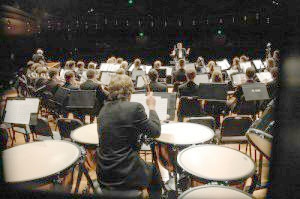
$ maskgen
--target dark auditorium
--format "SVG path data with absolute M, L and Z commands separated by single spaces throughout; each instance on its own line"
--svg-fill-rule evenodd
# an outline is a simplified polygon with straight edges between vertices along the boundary
M 300 48 L 300 4 L 283 0 L 159 0 L 3 0 L 0 5 L 0 86 L 1 100 L 0 113 L 1 179 L 0 194 L 7 198 L 78 198 L 157 199 L 231 199 L 296 198 L 300 191 L 300 153 L 299 148 L 300 132 Z

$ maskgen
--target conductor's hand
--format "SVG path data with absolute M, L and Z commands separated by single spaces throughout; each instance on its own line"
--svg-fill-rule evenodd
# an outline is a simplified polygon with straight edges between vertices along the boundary
M 150 92 L 147 97 L 146 99 L 146 103 L 150 111 L 151 110 L 155 110 L 156 102 L 156 101 L 153 95 L 153 92 Z

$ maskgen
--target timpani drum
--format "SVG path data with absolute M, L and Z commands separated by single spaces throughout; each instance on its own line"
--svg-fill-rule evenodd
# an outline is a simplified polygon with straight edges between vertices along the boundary
M 209 142 L 213 139 L 215 134 L 213 130 L 206 126 L 199 124 L 191 123 L 175 122 L 161 125 L 161 133 L 160 137 L 156 138 L 156 146 L 155 148 L 156 156 L 161 165 L 166 168 L 169 172 L 173 172 L 175 168 L 174 162 L 176 162 L 177 151 L 192 145 L 201 144 Z
M 255 172 L 255 164 L 253 160 L 245 154 L 237 150 L 233 149 L 223 146 L 214 145 L 211 144 L 192 146 L 183 150 L 178 154 L 177 159 L 179 166 L 186 172 L 191 175 L 191 177 L 193 184 L 200 183 L 200 184 L 213 183 L 213 182 L 218 183 L 229 185 L 240 185 L 244 183 L 248 178 L 253 176 Z
M 65 188 L 64 191 L 70 192 L 71 190 L 73 175 L 72 171 L 81 157 L 81 149 L 75 144 L 70 142 L 59 140 L 47 140 L 44 141 L 29 143 L 17 146 L 3 151 L 3 164 L 4 178 L 5 182 L 18 187 L 28 189 L 34 189 L 45 190 L 54 189 L 56 184 L 60 184 Z
M 218 198 L 227 199 L 250 199 L 254 198 L 251 195 L 240 190 L 232 187 L 228 187 L 219 185 L 206 185 L 204 186 L 198 186 L 186 191 L 179 196 L 179 199 L 220 199 Z
M 91 123 L 93 124 L 86 125 L 76 129 L 73 131 L 72 132 L 70 136 L 73 141 L 79 144 L 84 146 L 87 152 L 86 160 L 86 164 L 89 169 L 95 170 L 96 166 L 96 149 L 99 144 L 98 132 L 97 127 L 97 123 Z

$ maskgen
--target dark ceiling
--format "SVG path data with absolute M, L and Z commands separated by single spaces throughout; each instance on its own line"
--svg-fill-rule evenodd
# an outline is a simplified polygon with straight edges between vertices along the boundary
M 22 0 L 10 1 L 6 0 L 5 4 L 11 5 L 34 15 L 45 15 L 55 16 L 59 18 L 69 19 L 74 17 L 90 15 L 107 16 L 128 16 L 136 17 L 134 16 L 163 17 L 193 17 L 230 14 L 240 14 L 252 12 L 252 13 L 261 12 L 266 14 L 283 13 L 286 7 L 285 1 L 279 0 L 201 0 L 162 0 L 158 1 L 148 0 L 132 0 L 133 4 L 129 5 L 129 0 L 48 0 Z

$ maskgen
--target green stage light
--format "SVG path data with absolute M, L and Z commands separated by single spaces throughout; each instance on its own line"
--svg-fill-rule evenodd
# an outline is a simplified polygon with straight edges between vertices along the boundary
M 132 5 L 133 4 L 133 0 L 128 0 L 129 5 Z
M 139 34 L 140 37 L 143 37 L 144 35 L 143 31 L 142 33 L 141 31 Z
M 223 33 L 221 32 L 223 31 L 219 30 L 216 32 L 220 35 Z

